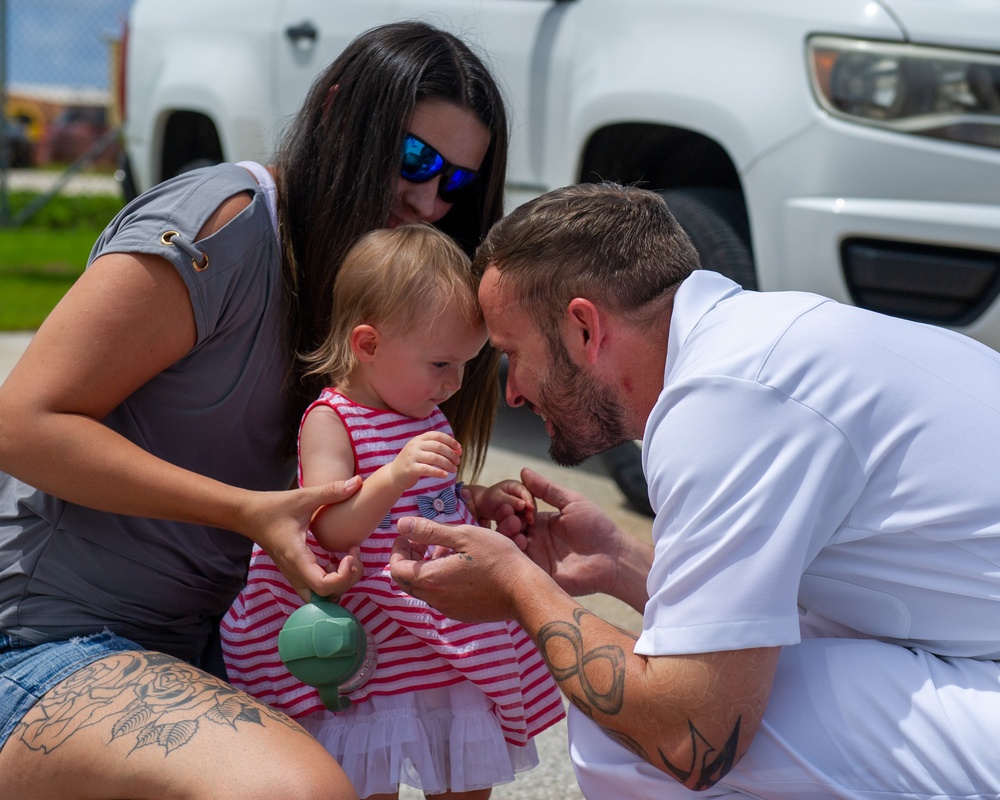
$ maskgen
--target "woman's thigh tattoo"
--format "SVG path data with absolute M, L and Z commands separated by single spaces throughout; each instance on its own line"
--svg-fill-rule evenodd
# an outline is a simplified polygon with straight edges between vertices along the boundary
M 79 670 L 47 693 L 11 734 L 33 750 L 49 754 L 80 731 L 99 724 L 110 724 L 110 742 L 119 740 L 133 743 L 130 752 L 149 747 L 160 748 L 166 756 L 190 742 L 208 726 L 223 726 L 236 730 L 245 725 L 265 726 L 269 721 L 309 736 L 286 716 L 223 682 L 171 656 L 153 652 L 126 652 L 104 658 Z

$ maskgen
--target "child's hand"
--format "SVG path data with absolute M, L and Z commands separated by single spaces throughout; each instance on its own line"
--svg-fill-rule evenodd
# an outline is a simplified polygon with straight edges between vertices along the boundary
M 421 477 L 433 477 L 444 478 L 450 473 L 456 472 L 461 458 L 461 446 L 452 436 L 436 431 L 422 433 L 408 442 L 388 467 L 394 483 L 401 487 L 403 491 L 413 486 Z
M 535 505 L 533 496 L 524 484 L 514 480 L 506 480 L 481 490 L 475 498 L 475 512 L 480 523 L 488 527 L 491 522 L 496 522 L 496 530 L 509 537 L 522 533 L 535 521 Z

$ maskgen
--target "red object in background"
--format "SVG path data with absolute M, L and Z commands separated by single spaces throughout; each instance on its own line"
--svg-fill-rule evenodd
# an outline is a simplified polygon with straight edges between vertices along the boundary
M 106 108 L 95 106 L 66 106 L 47 127 L 39 144 L 39 162 L 70 163 L 94 148 L 103 135 L 108 132 L 108 113 Z M 116 165 L 121 145 L 113 140 L 94 160 L 95 164 Z

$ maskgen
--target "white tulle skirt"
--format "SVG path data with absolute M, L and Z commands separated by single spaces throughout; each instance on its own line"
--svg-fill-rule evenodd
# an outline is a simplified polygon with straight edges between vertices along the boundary
M 460 792 L 486 788 L 514 780 L 515 774 L 538 766 L 537 750 L 533 741 L 522 747 L 511 745 L 505 740 L 488 698 L 473 684 L 465 682 L 453 686 L 385 697 L 375 696 L 340 713 L 319 712 L 298 720 L 339 762 L 361 797 L 397 792 L 401 782 L 431 795 L 448 791 Z

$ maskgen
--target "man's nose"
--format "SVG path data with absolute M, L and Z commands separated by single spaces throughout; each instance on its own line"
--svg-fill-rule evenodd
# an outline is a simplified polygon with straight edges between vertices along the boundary
M 526 401 L 525 397 L 518 391 L 513 373 L 510 369 L 508 369 L 505 386 L 505 398 L 507 406 L 513 408 L 524 405 Z

